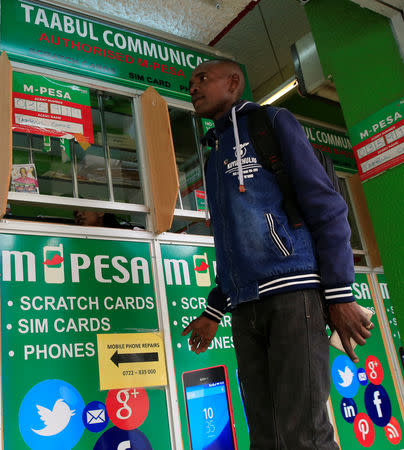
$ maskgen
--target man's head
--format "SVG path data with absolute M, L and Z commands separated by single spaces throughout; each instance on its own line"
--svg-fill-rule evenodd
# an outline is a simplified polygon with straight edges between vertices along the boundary
M 243 73 L 240 67 L 236 62 L 229 60 L 215 60 L 205 62 L 196 67 L 191 75 L 189 83 L 189 88 L 195 110 L 199 116 L 208 118 L 217 119 L 227 112 L 236 101 L 239 100 L 244 90 L 245 82 Z
M 104 212 L 99 211 L 87 210 L 76 210 L 78 211 L 73 211 L 73 213 L 76 225 L 85 226 L 103 226 L 103 222 Z

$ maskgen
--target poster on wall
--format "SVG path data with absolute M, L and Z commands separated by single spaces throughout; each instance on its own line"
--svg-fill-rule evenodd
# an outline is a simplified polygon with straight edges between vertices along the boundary
M 39 193 L 39 188 L 36 170 L 35 164 L 13 164 L 11 171 L 11 178 L 10 191 L 14 192 L 35 193 Z
M 154 335 L 158 329 L 158 322 L 149 243 L 43 236 L 1 234 L 0 239 L 1 271 L 1 356 L 3 420 L 2 434 L 4 450 L 48 450 L 63 449 L 94 450 L 137 448 L 148 450 L 171 449 L 165 390 L 161 388 L 144 388 L 149 382 L 148 362 L 132 356 L 145 350 L 135 350 L 134 344 L 148 343 L 147 353 L 151 353 L 152 343 L 149 333 Z M 110 360 L 104 360 L 105 367 L 120 375 L 106 390 L 100 390 L 98 359 L 100 352 Z M 110 339 L 105 347 L 97 347 L 97 335 Z M 125 342 L 114 338 L 118 335 L 126 335 Z
M 353 363 L 347 355 L 331 347 L 330 352 L 331 374 L 331 398 L 334 422 L 338 441 L 342 449 L 356 450 L 367 448 L 378 450 L 402 448 L 403 438 L 403 407 L 401 399 L 397 394 L 398 388 L 390 356 L 387 351 L 385 332 L 381 325 L 376 314 L 377 308 L 374 298 L 374 293 L 370 275 L 358 273 L 355 278 L 355 282 L 352 287 L 357 302 L 374 313 L 371 319 L 375 326 L 372 331 L 372 335 L 364 347 L 357 346 L 355 351 L 359 358 L 359 363 Z
M 94 143 L 94 138 L 89 88 L 66 83 L 44 76 L 21 73 L 13 71 L 13 94 L 12 127 L 13 131 L 72 139 Z
M 198 355 L 191 351 L 188 342 L 189 336 L 184 337 L 180 334 L 186 326 L 204 311 L 208 294 L 215 285 L 215 253 L 212 247 L 185 245 L 177 245 L 163 244 L 161 249 L 170 324 L 183 442 L 185 450 L 208 448 L 232 450 L 249 448 L 248 429 L 238 379 L 238 369 L 234 349 L 231 327 L 231 315 L 227 314 L 223 317 L 216 335 L 207 351 Z
M 378 111 L 361 122 L 352 127 L 349 132 L 353 146 L 361 180 L 364 181 L 377 175 L 404 162 L 404 97 Z

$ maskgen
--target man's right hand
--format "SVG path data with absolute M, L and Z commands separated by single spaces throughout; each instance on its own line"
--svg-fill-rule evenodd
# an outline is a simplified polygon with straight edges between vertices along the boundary
M 201 315 L 190 323 L 181 333 L 183 337 L 192 331 L 191 338 L 190 336 L 189 342 L 192 351 L 198 354 L 206 351 L 214 337 L 220 324 L 216 322 L 202 315 Z

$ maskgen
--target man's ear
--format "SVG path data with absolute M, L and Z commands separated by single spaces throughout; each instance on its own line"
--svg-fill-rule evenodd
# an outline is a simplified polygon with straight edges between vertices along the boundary
M 230 75 L 230 82 L 229 91 L 232 93 L 237 92 L 240 85 L 240 78 L 239 74 L 235 73 L 234 73 Z

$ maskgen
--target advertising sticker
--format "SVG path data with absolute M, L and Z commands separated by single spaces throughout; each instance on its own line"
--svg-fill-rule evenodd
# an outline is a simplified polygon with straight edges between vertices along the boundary
M 351 137 L 361 180 L 363 181 L 373 177 L 383 172 L 388 169 L 398 165 L 404 161 L 404 97 L 378 111 L 363 121 L 351 128 L 349 132 Z
M 78 142 L 83 141 L 94 143 L 93 129 L 89 90 L 88 88 L 66 83 L 43 76 L 13 72 L 13 109 L 12 113 L 13 123 L 12 127 L 13 131 L 59 137 L 71 139 L 75 137 Z

